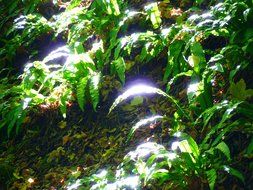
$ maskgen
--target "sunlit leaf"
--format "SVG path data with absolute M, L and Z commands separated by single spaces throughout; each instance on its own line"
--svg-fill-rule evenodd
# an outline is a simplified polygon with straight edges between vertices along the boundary
M 194 68 L 194 67 L 198 67 L 197 66 L 200 62 L 200 58 L 197 56 L 193 54 L 192 55 L 188 57 L 188 61 L 190 66 Z
M 82 110 L 83 111 L 84 111 L 85 95 L 85 91 L 88 81 L 88 77 L 85 77 L 81 79 L 78 84 L 77 89 L 77 97 L 78 103 L 80 107 Z
M 96 73 L 90 78 L 90 82 L 89 89 L 92 101 L 93 109 L 96 110 L 97 105 L 99 101 L 99 85 L 100 77 L 100 73 Z
M 222 141 L 222 142 L 219 143 L 215 148 L 216 148 L 222 152 L 222 154 L 223 152 L 225 156 L 230 160 L 231 159 L 230 155 L 230 151 L 229 148 L 226 143 Z
M 161 18 L 161 14 L 159 10 L 158 5 L 157 3 L 152 3 L 146 6 L 145 7 L 146 10 L 150 20 L 151 20 L 152 24 L 155 29 L 159 27 L 162 21 Z
M 131 139 L 135 131 L 142 126 L 144 126 L 150 123 L 152 123 L 159 119 L 161 119 L 164 117 L 162 116 L 156 115 L 158 116 L 153 116 L 146 119 L 143 119 L 141 120 L 132 127 L 128 136 L 128 141 Z
M 63 117 L 66 118 L 67 110 L 67 103 L 70 98 L 71 92 L 70 88 L 69 90 L 68 88 L 60 98 L 60 109 Z
M 194 100 L 194 97 L 198 97 L 203 91 L 204 90 L 203 83 L 200 81 L 192 81 L 189 85 L 187 91 L 187 95 L 190 103 L 191 102 Z
M 113 109 L 119 104 L 128 98 L 132 96 L 138 95 L 153 94 L 158 94 L 168 98 L 172 103 L 174 103 L 179 110 L 178 110 L 180 113 L 188 118 L 189 116 L 186 114 L 178 103 L 176 99 L 171 96 L 170 96 L 161 90 L 160 89 L 145 85 L 135 85 L 123 93 L 122 95 L 118 96 L 110 108 L 108 114 L 110 114 Z

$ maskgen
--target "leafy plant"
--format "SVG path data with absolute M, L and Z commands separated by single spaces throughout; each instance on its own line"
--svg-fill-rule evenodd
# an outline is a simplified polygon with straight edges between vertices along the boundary
M 130 161 L 134 161 L 134 165 L 130 166 L 132 170 L 126 172 L 132 172 L 138 176 L 144 187 L 153 184 L 154 180 L 163 184 L 168 188 L 177 187 L 185 188 L 194 186 L 194 181 L 199 178 L 199 183 L 208 182 L 210 189 L 214 189 L 217 178 L 217 173 L 225 170 L 231 167 L 227 166 L 231 160 L 230 151 L 228 146 L 222 139 L 227 133 L 231 132 L 232 129 L 230 125 L 225 125 L 225 121 L 232 117 L 231 113 L 236 109 L 239 103 L 235 104 L 232 103 L 230 108 L 228 102 L 224 102 L 223 105 L 216 105 L 216 107 L 208 109 L 207 111 L 202 114 L 208 117 L 203 120 L 207 123 L 203 126 L 203 130 L 199 133 L 205 136 L 199 144 L 190 136 L 179 131 L 175 127 L 171 135 L 178 139 L 173 142 L 172 143 L 169 149 L 173 151 L 167 151 L 165 147 L 161 150 L 154 151 L 154 153 L 149 156 L 143 155 L 143 151 L 150 154 L 151 150 L 144 151 L 141 147 L 147 147 L 147 149 L 154 146 L 161 146 L 159 145 L 155 145 L 145 144 L 141 145 L 136 149 L 136 153 L 131 153 L 126 157 L 127 161 L 123 162 L 128 166 L 132 164 Z M 131 95 L 136 95 L 142 92 L 150 92 L 149 88 L 156 92 L 161 90 L 146 86 L 144 88 L 140 88 L 137 86 L 130 89 L 118 97 L 113 104 L 110 111 L 118 104 L 127 98 Z M 228 108 L 223 115 L 221 121 L 216 126 L 205 129 L 205 127 L 218 109 L 224 108 L 228 105 Z M 136 129 L 143 125 L 147 125 L 148 122 L 154 122 L 154 120 L 163 118 L 163 120 L 171 121 L 165 116 L 152 116 L 152 117 L 142 120 L 135 125 L 130 131 L 129 138 L 131 138 Z M 244 179 L 238 170 L 231 168 L 229 173 L 244 181 Z M 222 132 L 215 138 L 210 138 L 217 130 L 221 130 L 223 128 Z M 224 157 L 220 157 L 219 152 L 223 153 L 227 160 L 225 162 Z M 182 120 L 184 116 L 187 119 L 186 115 L 181 115 Z M 138 153 L 143 156 L 138 157 Z M 217 160 L 213 158 L 217 156 Z M 142 160 L 144 156 L 145 161 Z M 133 156 L 135 154 L 137 158 Z M 159 157 L 159 163 L 157 160 Z M 199 186 L 201 184 L 195 184 Z M 180 152 L 177 151 L 178 148 Z

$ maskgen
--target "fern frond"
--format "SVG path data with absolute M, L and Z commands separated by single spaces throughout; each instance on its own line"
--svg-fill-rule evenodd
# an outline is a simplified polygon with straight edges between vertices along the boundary
M 147 125 L 149 123 L 155 122 L 157 119 L 161 119 L 160 120 L 164 118 L 164 116 L 156 115 L 157 116 L 148 117 L 150 118 L 143 119 L 138 122 L 132 127 L 128 136 L 127 142 L 128 141 L 132 138 L 132 137 L 135 131 L 142 126 Z
M 78 84 L 77 89 L 77 99 L 79 106 L 80 107 L 82 111 L 84 111 L 85 97 L 85 91 L 88 81 L 89 78 L 87 77 L 83 77 L 85 78 L 81 78 Z
M 89 89 L 90 94 L 92 102 L 93 108 L 95 111 L 97 106 L 97 105 L 99 101 L 99 87 L 100 73 L 95 73 L 91 78 L 90 80 Z
M 118 59 L 112 62 L 112 65 L 114 65 L 118 76 L 122 83 L 125 83 L 125 75 L 126 65 L 124 59 L 121 57 L 118 58 Z
M 171 102 L 175 104 L 179 111 L 181 115 L 183 115 L 187 118 L 189 118 L 189 115 L 186 114 L 178 103 L 176 99 L 171 96 L 167 94 L 163 91 L 157 88 L 146 85 L 136 85 L 129 89 L 121 95 L 117 97 L 115 101 L 113 103 L 109 110 L 109 114 L 108 112 L 109 115 L 115 107 L 120 103 L 127 99 L 128 98 L 132 96 L 138 95 L 149 94 L 158 94 L 168 98 Z

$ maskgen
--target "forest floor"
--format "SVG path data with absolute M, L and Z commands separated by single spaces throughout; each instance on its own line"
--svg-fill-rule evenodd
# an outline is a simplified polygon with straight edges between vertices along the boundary
M 76 102 L 68 108 L 67 118 L 64 120 L 58 108 L 39 107 L 37 110 L 33 110 L 27 118 L 24 126 L 23 133 L 15 139 L 1 145 L 0 159 L 2 164 L 0 165 L 1 171 L 0 178 L 6 178 L 1 180 L 9 183 L 0 185 L 1 189 L 58 189 L 65 188 L 70 182 L 74 182 L 77 178 L 88 176 L 97 172 L 98 170 L 107 169 L 115 170 L 117 166 L 121 163 L 125 155 L 141 143 L 153 141 L 162 143 L 164 139 L 168 138 L 168 129 L 162 129 L 159 123 L 141 129 L 136 132 L 132 141 L 126 144 L 127 136 L 132 126 L 142 118 L 148 115 L 151 109 L 155 112 L 164 111 L 170 114 L 174 110 L 166 110 L 169 103 L 158 97 L 150 97 L 138 100 L 138 98 L 130 100 L 123 104 L 121 108 L 108 115 L 109 108 L 117 95 L 115 91 L 106 96 L 96 112 L 92 111 L 92 107 L 87 106 L 86 111 L 82 112 Z M 157 68 L 152 71 L 153 76 L 145 76 L 145 72 L 129 80 L 130 82 L 127 86 L 142 82 L 150 82 L 149 78 L 158 78 L 157 72 L 162 68 Z M 141 101 L 142 106 L 138 106 L 138 101 Z M 109 80 L 113 80 L 108 76 Z

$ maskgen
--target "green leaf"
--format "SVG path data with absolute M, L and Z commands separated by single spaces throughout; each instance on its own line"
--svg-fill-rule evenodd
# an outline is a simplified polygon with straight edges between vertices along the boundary
M 239 82 L 235 83 L 232 82 L 229 88 L 229 91 L 231 95 L 233 98 L 234 99 L 243 101 L 247 99 L 248 98 L 253 96 L 253 89 L 250 89 L 246 90 L 246 84 L 244 80 L 242 78 Z
M 217 174 L 215 169 L 211 169 L 211 170 L 206 171 L 207 179 L 209 184 L 210 190 L 213 190 L 214 188 L 217 177 Z
M 85 97 L 85 91 L 88 81 L 88 77 L 85 77 L 81 79 L 80 80 L 77 87 L 77 97 L 78 103 L 82 111 L 84 111 Z
M 154 29 L 157 29 L 160 25 L 162 21 L 161 18 L 161 14 L 159 10 L 158 5 L 157 3 L 152 3 L 148 5 L 145 8 L 145 9 L 147 12 L 149 18 L 152 24 Z
M 234 112 L 237 108 L 242 102 L 237 102 L 235 103 L 231 102 L 231 103 L 227 105 L 227 109 L 226 110 L 222 116 L 221 120 L 216 126 L 212 127 L 208 134 L 205 137 L 202 143 L 204 144 L 209 140 L 212 135 L 220 129 L 224 127 L 226 121 L 232 117 L 235 113 Z M 213 143 L 212 142 L 212 146 L 214 146 L 218 143 L 220 139 L 215 139 Z
M 120 15 L 120 10 L 117 0 L 110 0 L 110 3 L 113 10 L 114 15 L 117 15 L 115 16 Z
M 222 142 L 219 143 L 215 148 L 219 150 L 223 153 L 224 153 L 225 156 L 230 160 L 231 159 L 230 154 L 230 150 L 226 143 L 222 141 Z
M 188 76 L 189 77 L 193 75 L 193 71 L 192 70 L 188 70 L 190 71 L 180 73 L 176 75 L 169 81 L 167 85 L 166 92 L 168 93 L 172 84 L 179 78 L 183 76 Z
M 253 154 L 253 138 L 252 136 L 251 141 L 246 150 L 246 154 Z M 1 127 L 0 126 L 0 128 L 1 128 Z
M 200 96 L 204 90 L 204 85 L 202 81 L 200 81 L 192 80 L 189 86 L 188 85 L 187 94 L 189 102 L 193 102 L 196 98 Z
M 205 64 L 204 64 L 206 61 L 204 51 L 200 43 L 199 42 L 195 42 L 191 44 L 191 50 L 192 54 L 189 58 L 189 64 L 193 67 L 195 72 L 198 73 L 200 72 L 200 70 L 205 68 Z
M 67 108 L 67 102 L 69 99 L 71 94 L 71 90 L 69 89 L 68 88 L 60 98 L 60 108 L 63 118 L 66 118 Z
M 117 73 L 122 83 L 125 83 L 125 75 L 126 65 L 124 59 L 121 57 L 118 58 L 118 59 L 112 62 L 112 63 L 115 67 Z
M 176 40 L 172 43 L 170 44 L 168 54 L 168 62 L 166 67 L 165 72 L 163 79 L 164 83 L 173 73 L 173 77 L 182 72 L 180 69 L 180 64 L 182 64 L 181 61 L 180 57 L 182 57 L 182 50 L 184 46 L 185 42 L 181 40 Z
M 188 139 L 187 139 L 193 154 L 195 158 L 198 158 L 199 154 L 200 154 L 198 144 L 196 142 L 193 138 L 189 136 Z
M 228 173 L 236 177 L 242 181 L 244 184 L 245 182 L 245 181 L 244 177 L 241 172 L 233 168 L 228 166 L 224 166 L 224 170 Z
M 178 145 L 179 148 L 181 152 L 193 153 L 192 152 L 192 150 L 187 140 L 183 140 L 179 142 Z
M 185 116 L 188 118 L 190 117 L 187 115 L 179 104 L 177 100 L 171 96 L 167 94 L 161 90 L 157 88 L 152 87 L 147 85 L 140 85 L 142 84 L 134 86 L 133 87 L 129 89 L 121 95 L 117 97 L 115 101 L 113 103 L 109 110 L 109 114 L 108 112 L 109 115 L 113 109 L 119 104 L 128 98 L 132 96 L 138 95 L 151 94 L 158 94 L 168 98 L 173 104 L 175 104 L 178 109 L 178 110 L 180 113 L 180 114 Z
M 143 97 L 139 96 L 137 96 L 133 98 L 130 103 L 130 106 L 134 106 L 141 105 L 143 102 L 144 101 Z
M 141 120 L 132 127 L 128 136 L 127 142 L 128 141 L 132 138 L 132 137 L 135 131 L 142 126 L 149 124 L 147 123 L 152 123 L 156 121 L 157 119 L 161 119 L 164 117 L 162 116 L 156 115 L 158 116 L 153 116 L 146 119 L 143 119 Z
M 95 73 L 90 79 L 90 81 L 89 90 L 92 102 L 93 108 L 95 111 L 97 106 L 97 105 L 99 101 L 99 85 L 100 77 L 100 73 Z

